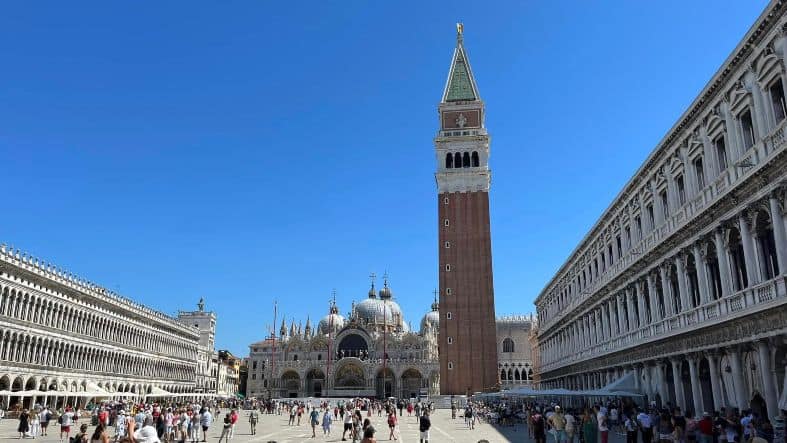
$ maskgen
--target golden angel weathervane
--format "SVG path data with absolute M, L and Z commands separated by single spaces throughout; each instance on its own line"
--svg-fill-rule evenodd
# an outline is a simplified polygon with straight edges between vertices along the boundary
M 463 23 L 459 22 L 456 24 L 457 34 L 459 36 L 461 36 L 463 33 Z

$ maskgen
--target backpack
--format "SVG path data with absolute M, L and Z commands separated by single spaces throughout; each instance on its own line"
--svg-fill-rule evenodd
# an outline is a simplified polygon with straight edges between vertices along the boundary
M 64 417 L 63 415 L 59 415 L 57 422 L 62 425 L 63 423 Z

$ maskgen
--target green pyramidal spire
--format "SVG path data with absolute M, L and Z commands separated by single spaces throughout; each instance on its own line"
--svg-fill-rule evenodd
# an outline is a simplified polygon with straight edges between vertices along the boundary
M 457 24 L 457 44 L 454 53 L 448 79 L 443 98 L 443 102 L 470 101 L 474 101 L 479 99 L 475 82 L 465 51 L 463 44 L 463 28 L 461 24 Z

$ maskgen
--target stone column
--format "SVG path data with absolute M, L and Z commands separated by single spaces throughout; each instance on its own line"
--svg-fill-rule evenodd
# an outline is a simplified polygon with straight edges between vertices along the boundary
M 720 383 L 721 377 L 719 365 L 720 360 L 717 351 L 710 351 L 705 354 L 709 365 L 709 374 L 713 398 L 713 404 L 714 410 L 719 410 L 723 407 L 722 394 Z
M 646 277 L 650 308 L 651 318 L 652 323 L 660 320 L 658 309 L 658 304 L 657 295 L 655 287 L 655 280 L 651 272 L 649 272 Z
M 787 274 L 787 234 L 782 214 L 781 205 L 776 194 L 772 193 L 769 197 L 769 203 L 774 234 L 775 243 L 780 275 Z
M 629 287 L 624 290 L 624 296 L 626 304 L 626 314 L 628 322 L 628 331 L 632 331 L 636 329 L 635 322 L 635 317 L 633 305 L 632 300 L 633 300 L 632 289 Z
M 652 382 L 652 367 L 645 361 L 643 368 L 644 382 L 644 388 L 640 391 L 647 395 L 649 401 L 653 401 Z
M 747 408 L 747 398 L 745 390 L 742 367 L 740 352 L 737 347 L 732 347 L 727 349 L 727 354 L 729 359 L 732 372 L 733 384 L 733 389 L 735 394 L 737 406 L 742 410 Z
M 619 294 L 615 296 L 617 300 L 618 321 L 619 325 L 619 330 L 622 334 L 627 331 L 626 327 L 626 315 L 625 311 L 623 307 L 623 295 Z
M 669 401 L 669 395 L 667 391 L 667 385 L 665 373 L 664 371 L 670 369 L 663 367 L 659 362 L 655 367 L 657 371 L 657 386 L 662 403 L 662 406 L 666 404 L 667 401 Z
M 700 251 L 700 247 L 698 243 L 694 243 L 692 246 L 692 252 L 696 266 L 699 286 L 700 298 L 700 303 L 704 304 L 710 301 L 708 286 L 708 281 L 707 279 L 705 262 Z
M 731 113 L 729 102 L 724 98 L 720 107 L 721 112 L 724 118 L 727 135 L 725 139 L 728 145 L 728 156 L 729 158 L 728 167 L 741 156 L 743 150 L 741 146 L 742 143 L 739 132 L 738 122 Z
M 685 397 L 683 384 L 682 377 L 681 365 L 682 361 L 678 359 L 670 359 L 672 369 L 674 384 L 676 403 L 681 409 L 682 411 L 686 411 Z
M 747 274 L 750 287 L 760 282 L 760 278 L 757 263 L 757 258 L 754 250 L 753 237 L 750 230 L 750 226 L 746 215 L 742 214 L 739 215 L 739 225 Z
M 716 249 L 720 272 L 722 291 L 722 297 L 731 294 L 731 282 L 730 269 L 724 239 L 723 240 L 722 228 L 717 228 L 714 232 L 714 241 Z
M 644 291 L 645 291 L 644 282 L 638 280 L 635 284 L 636 295 L 638 311 L 638 325 L 640 328 L 648 324 L 647 319 L 647 315 L 645 306 L 645 302 Z
M 659 269 L 662 287 L 664 308 L 665 314 L 665 318 L 671 317 L 673 314 L 673 306 L 669 281 L 666 274 L 666 270 L 664 266 L 659 266 Z
M 702 394 L 698 368 L 699 360 L 696 355 L 690 355 L 687 359 L 689 366 L 692 394 L 692 398 L 694 406 L 695 416 L 703 413 L 706 409 L 703 403 L 703 399 Z
M 616 303 L 616 296 L 613 295 L 610 301 L 609 301 L 611 320 L 610 328 L 612 332 L 612 336 L 615 337 L 619 336 L 620 332 L 619 325 L 618 313 Z
M 611 312 L 610 303 L 608 300 L 603 303 L 604 314 L 606 322 L 606 331 L 608 339 L 612 339 L 614 335 L 614 329 L 612 325 L 612 319 Z
M 756 343 L 758 358 L 758 364 L 762 377 L 764 394 L 768 411 L 769 419 L 771 420 L 778 415 L 779 408 L 777 394 L 777 386 L 772 369 L 770 354 L 770 348 L 769 343 L 765 340 L 758 340 Z
M 675 258 L 676 267 L 677 273 L 677 277 L 679 289 L 680 294 L 679 295 L 680 304 L 681 304 L 680 310 L 685 311 L 689 309 L 690 305 L 688 298 L 688 291 L 687 287 L 686 280 L 685 264 L 683 260 L 682 254 L 678 254 Z
M 607 323 L 605 313 L 605 307 L 604 303 L 602 303 L 599 308 L 599 317 L 601 328 L 601 333 L 602 341 L 604 341 L 609 338 L 607 332 Z

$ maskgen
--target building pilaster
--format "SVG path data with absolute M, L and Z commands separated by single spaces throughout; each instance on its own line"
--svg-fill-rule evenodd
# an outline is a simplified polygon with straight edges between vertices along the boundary
M 779 271 L 781 275 L 787 274 L 787 237 L 781 205 L 778 196 L 773 192 L 769 197 L 769 204 L 774 235 Z
M 731 294 L 731 279 L 728 258 L 721 228 L 717 228 L 714 232 L 714 239 L 721 279 L 722 292 L 722 296 L 727 296 Z

